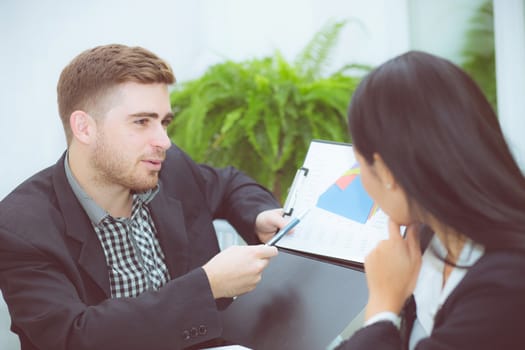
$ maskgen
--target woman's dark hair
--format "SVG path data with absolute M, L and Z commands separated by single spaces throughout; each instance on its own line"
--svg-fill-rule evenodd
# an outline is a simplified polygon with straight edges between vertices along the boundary
M 380 155 L 406 193 L 410 201 L 445 224 L 475 241 L 484 245 L 487 250 L 502 249 L 516 249 L 525 250 L 525 178 L 514 160 L 506 143 L 495 113 L 481 91 L 469 76 L 451 62 L 433 55 L 416 51 L 411 51 L 386 62 L 374 70 L 364 78 L 353 95 L 348 112 L 349 128 L 354 146 L 371 165 L 375 151 Z

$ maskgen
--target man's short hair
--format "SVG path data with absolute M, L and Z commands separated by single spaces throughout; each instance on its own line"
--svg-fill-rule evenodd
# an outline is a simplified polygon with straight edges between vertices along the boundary
M 175 77 L 169 64 L 151 52 L 141 47 L 130 47 L 118 44 L 111 44 L 88 49 L 77 56 L 62 70 L 57 87 L 57 96 L 59 113 L 62 121 L 68 145 L 70 144 L 72 136 L 69 119 L 74 110 L 93 111 L 100 111 L 104 102 L 104 98 L 110 91 L 121 83 L 132 82 L 146 84 L 163 83 L 169 85 L 175 83 Z

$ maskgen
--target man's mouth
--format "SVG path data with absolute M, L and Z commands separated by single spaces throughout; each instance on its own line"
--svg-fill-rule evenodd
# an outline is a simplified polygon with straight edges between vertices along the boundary
M 146 164 L 149 169 L 154 170 L 160 170 L 162 165 L 163 159 L 146 159 L 142 161 L 142 162 Z

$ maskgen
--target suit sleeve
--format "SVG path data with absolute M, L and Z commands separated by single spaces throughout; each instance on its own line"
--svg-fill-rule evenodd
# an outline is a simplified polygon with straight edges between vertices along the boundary
M 214 299 L 211 295 L 207 279 L 203 270 L 199 268 L 169 282 L 160 290 L 153 292 L 146 292 L 135 298 L 108 299 L 94 305 L 88 305 L 83 302 L 78 290 L 72 282 L 70 272 L 53 256 L 41 250 L 19 236 L 6 231 L 4 227 L 0 226 L 0 285 L 9 308 L 15 332 L 23 330 L 23 349 L 51 349 L 62 350 L 105 349 L 110 350 L 179 349 L 220 336 L 222 330 Z M 188 331 L 181 333 L 180 328 Z
M 467 274 L 464 281 L 452 293 L 436 316 L 434 328 L 430 336 L 419 341 L 415 348 L 417 350 L 455 350 L 466 349 L 489 350 L 498 349 L 515 350 L 522 349 L 525 342 L 525 333 L 522 328 L 525 323 L 525 284 L 522 274 L 525 265 L 523 256 L 508 254 L 504 253 L 495 259 L 487 259 L 478 266 L 474 266 L 471 275 Z M 380 322 L 358 330 L 351 338 L 341 345 L 339 349 L 371 350 L 376 349 L 393 350 L 401 349 L 401 345 L 399 333 L 394 326 L 385 322 Z
M 431 337 L 423 339 L 416 345 L 417 350 L 466 349 L 488 350 L 493 349 L 522 349 L 525 342 L 525 333 L 522 328 L 525 323 L 525 291 L 522 273 L 516 271 L 517 265 L 494 265 L 484 270 L 478 270 L 479 280 L 457 291 L 456 295 L 450 295 L 451 303 L 446 303 L 440 313 L 436 314 L 436 322 Z
M 187 161 L 192 169 L 209 206 L 210 211 L 214 218 L 218 218 L 227 220 L 245 240 L 249 244 L 258 244 L 260 242 L 255 234 L 255 219 L 260 212 L 267 210 L 281 207 L 281 205 L 267 189 L 257 183 L 251 178 L 234 167 L 216 168 L 201 164 L 196 164 L 188 157 L 184 155 Z
M 398 330 L 391 321 L 381 321 L 362 328 L 355 332 L 351 338 L 337 347 L 337 350 L 348 350 L 352 349 L 359 350 L 374 350 L 378 349 L 391 350 L 402 350 L 401 339 Z

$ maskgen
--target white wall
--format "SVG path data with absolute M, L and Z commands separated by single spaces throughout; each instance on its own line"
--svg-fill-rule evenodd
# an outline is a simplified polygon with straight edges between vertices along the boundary
M 461 54 L 465 39 L 465 35 L 463 35 L 468 29 L 470 25 L 469 21 L 472 15 L 486 0 L 409 0 L 410 42 L 411 48 L 426 51 L 449 59 L 457 64 L 461 64 L 462 59 Z
M 96 45 L 115 42 L 146 47 L 171 63 L 178 80 L 182 81 L 196 77 L 210 65 L 226 57 L 237 60 L 268 55 L 279 48 L 287 58 L 292 59 L 314 34 L 328 19 L 359 18 L 364 26 L 348 25 L 334 59 L 334 67 L 339 67 L 343 63 L 356 61 L 361 63 L 376 64 L 408 48 L 408 42 L 405 0 L 371 0 L 364 2 L 357 0 L 245 0 L 150 0 L 146 1 L 128 0 L 46 0 L 1 0 L 0 5 L 0 40 L 2 47 L 0 58 L 0 102 L 0 200 L 20 182 L 37 171 L 54 163 L 64 149 L 65 143 L 56 105 L 56 83 L 62 68 L 78 53 Z
M 525 0 L 493 0 L 494 9 L 495 35 L 497 86 L 498 110 L 501 125 L 511 149 L 525 174 L 525 51 Z M 515 43 L 522 43 L 520 46 Z

